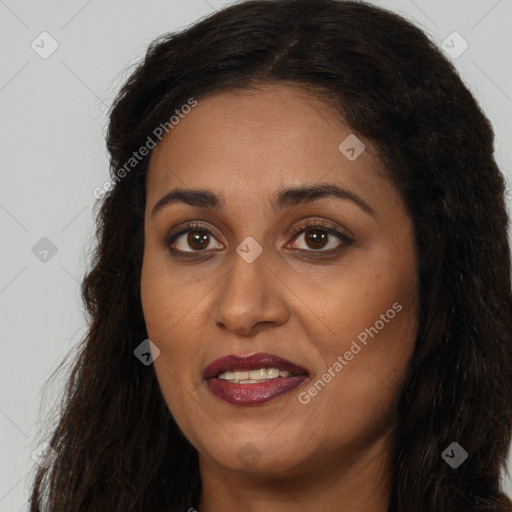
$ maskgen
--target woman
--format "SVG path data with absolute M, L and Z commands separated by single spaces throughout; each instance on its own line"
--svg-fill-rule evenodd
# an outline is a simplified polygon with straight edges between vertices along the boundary
M 510 440 L 512 421 L 512 303 L 504 180 L 493 158 L 493 128 L 449 62 L 419 29 L 392 13 L 364 3 L 327 0 L 254 0 L 225 8 L 184 31 L 158 38 L 120 91 L 111 111 L 107 144 L 111 156 L 112 182 L 94 192 L 102 201 L 98 219 L 98 247 L 82 291 L 92 322 L 70 379 L 60 421 L 49 442 L 59 455 L 52 465 L 36 474 L 30 510 L 77 511 L 347 510 L 399 511 L 511 511 L 512 504 L 499 488 Z

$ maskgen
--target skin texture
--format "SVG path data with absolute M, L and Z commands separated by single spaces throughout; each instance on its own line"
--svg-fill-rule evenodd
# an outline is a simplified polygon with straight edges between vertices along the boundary
M 416 337 L 417 299 L 417 269 L 412 223 L 396 188 L 379 171 L 381 164 L 371 144 L 360 137 L 367 149 L 352 162 L 337 147 L 352 131 L 327 104 L 310 93 L 288 85 L 266 85 L 256 89 L 225 93 L 202 99 L 155 148 L 148 169 L 144 256 L 141 283 L 142 302 L 149 337 L 162 351 L 153 363 L 164 399 L 182 431 L 198 451 L 202 483 L 199 512 L 222 511 L 386 511 L 389 502 L 391 432 L 399 389 L 405 377 Z M 259 352 L 273 353 L 309 370 L 310 378 L 298 388 L 264 404 L 246 407 L 227 404 L 209 392 L 202 370 L 215 359 L 230 354 L 246 355 Z M 327 197 L 280 211 L 272 209 L 271 198 L 284 187 L 322 183 L 331 183 L 349 189 L 375 211 L 372 216 L 350 200 Z M 156 201 L 175 188 L 211 188 L 226 200 L 218 211 L 174 202 L 151 216 Z M 191 253 L 205 247 L 211 256 L 186 259 L 171 255 L 165 241 L 169 232 L 193 220 L 212 233 L 202 247 L 182 233 L 173 247 Z M 338 373 L 331 368 L 348 351 L 360 333 L 373 326 L 397 302 L 402 308 L 367 343 Z M 348 246 L 331 234 L 325 245 L 307 241 L 312 231 L 293 234 L 309 220 L 320 220 L 354 239 Z M 238 255 L 235 249 L 250 235 L 264 250 L 251 264 Z M 298 400 L 299 393 L 306 391 L 330 368 L 335 377 L 305 405 Z M 340 245 L 344 248 L 335 256 L 307 258 Z M 251 462 L 237 452 L 256 454 Z

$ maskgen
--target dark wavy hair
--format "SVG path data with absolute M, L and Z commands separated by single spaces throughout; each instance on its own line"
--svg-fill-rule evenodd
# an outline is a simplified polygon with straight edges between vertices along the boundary
M 512 503 L 500 489 L 500 472 L 504 469 L 512 431 L 512 315 L 511 264 L 504 180 L 493 157 L 494 134 L 490 123 L 446 57 L 421 30 L 398 15 L 363 2 L 327 0 L 255 0 L 234 4 L 209 16 L 178 33 L 165 34 L 152 42 L 143 60 L 135 66 L 111 107 L 107 137 L 113 186 L 97 206 L 97 243 L 81 291 L 90 319 L 62 397 L 59 419 L 48 440 L 59 456 L 47 469 L 37 469 L 31 491 L 31 511 L 72 512 L 146 512 L 183 511 L 197 506 L 201 489 L 197 452 L 177 426 L 164 401 L 153 367 L 140 364 L 133 351 L 147 336 L 139 292 L 144 238 L 145 178 L 151 152 L 121 179 L 118 172 L 154 131 L 192 96 L 198 100 L 226 91 L 279 83 L 303 87 L 325 100 L 355 132 L 373 142 L 389 177 L 401 194 L 413 222 L 417 253 L 420 302 L 417 340 L 408 373 L 399 394 L 398 423 L 395 427 L 390 512 L 512 511 Z M 468 458 L 455 470 L 442 459 L 442 452 L 455 440 L 468 452 Z

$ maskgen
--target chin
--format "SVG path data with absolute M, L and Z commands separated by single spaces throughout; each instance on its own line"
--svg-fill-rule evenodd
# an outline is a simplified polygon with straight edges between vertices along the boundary
M 274 443 L 265 438 L 259 440 L 245 438 L 240 440 L 230 438 L 226 445 L 217 444 L 210 450 L 203 450 L 204 454 L 216 464 L 229 471 L 234 471 L 276 475 L 280 474 L 291 475 L 295 472 L 299 472 L 299 468 L 305 461 L 304 453 L 297 449 L 297 445 L 287 446 L 278 440 Z

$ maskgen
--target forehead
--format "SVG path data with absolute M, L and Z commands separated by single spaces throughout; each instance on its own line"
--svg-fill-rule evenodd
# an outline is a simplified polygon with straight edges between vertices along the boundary
M 244 195 L 258 201 L 268 201 L 268 194 L 285 186 L 311 184 L 327 181 L 351 188 L 381 189 L 385 186 L 384 179 L 376 172 L 380 163 L 371 144 L 365 140 L 364 151 L 354 160 L 349 160 L 339 147 L 349 137 L 355 137 L 353 131 L 344 121 L 339 112 L 324 100 L 303 89 L 286 85 L 268 85 L 257 88 L 217 94 L 203 99 L 171 129 L 153 151 L 148 172 L 148 206 L 155 203 L 163 193 L 172 188 L 205 188 L 221 191 L 225 198 L 238 198 L 242 206 Z

